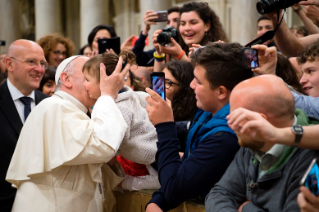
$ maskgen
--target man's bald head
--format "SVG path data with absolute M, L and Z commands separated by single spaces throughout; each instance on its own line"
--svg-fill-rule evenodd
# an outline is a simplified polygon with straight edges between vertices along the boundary
M 280 127 L 283 125 L 289 125 L 291 120 L 293 120 L 295 107 L 294 104 L 294 100 L 293 96 L 288 88 L 283 81 L 279 78 L 273 75 L 264 75 L 256 77 L 244 81 L 238 84 L 233 90 L 230 98 L 230 102 L 231 110 L 241 107 L 257 112 L 264 114 L 271 123 L 276 126 Z
M 41 46 L 35 42 L 33 41 L 23 39 L 19 39 L 10 44 L 10 45 L 8 48 L 7 56 L 10 57 L 17 57 L 21 55 L 25 54 L 25 51 L 41 51 L 43 54 L 44 56 L 44 52 Z
M 20 92 L 26 96 L 30 94 L 34 90 L 38 88 L 41 80 L 45 71 L 45 60 L 43 48 L 33 41 L 20 39 L 15 41 L 9 46 L 6 59 L 5 58 L 6 67 L 8 71 L 8 79 Z

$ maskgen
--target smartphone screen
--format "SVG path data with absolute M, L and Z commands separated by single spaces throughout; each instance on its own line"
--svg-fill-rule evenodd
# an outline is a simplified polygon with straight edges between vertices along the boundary
M 106 52 L 106 49 L 113 49 L 113 51 L 117 54 L 121 53 L 120 52 L 120 37 L 114 37 L 112 38 L 106 38 L 98 39 L 98 44 L 99 54 L 104 54 L 102 53 Z
M 250 48 L 243 48 L 242 51 L 243 63 L 246 68 L 251 69 L 257 68 L 259 67 L 258 56 L 258 50 Z
M 152 89 L 157 93 L 165 100 L 166 100 L 165 85 L 165 74 L 162 72 L 153 72 L 151 75 L 151 77 Z
M 168 20 L 168 16 L 167 11 L 158 11 L 156 12 L 158 16 L 158 18 L 153 20 L 155 22 L 166 22 Z
M 300 183 L 300 185 L 303 185 L 309 189 L 314 195 L 318 196 L 319 194 L 319 183 L 318 185 L 319 177 L 319 168 L 317 159 L 315 157 L 311 163 L 302 179 Z

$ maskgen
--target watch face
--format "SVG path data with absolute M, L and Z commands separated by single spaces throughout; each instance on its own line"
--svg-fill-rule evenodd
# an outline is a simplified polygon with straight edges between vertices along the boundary
M 296 134 L 302 134 L 303 133 L 303 129 L 302 126 L 298 125 L 293 125 L 293 129 Z

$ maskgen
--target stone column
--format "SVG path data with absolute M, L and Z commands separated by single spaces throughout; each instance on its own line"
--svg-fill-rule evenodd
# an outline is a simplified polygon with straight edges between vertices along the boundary
M 39 39 L 47 34 L 54 33 L 60 33 L 62 32 L 61 19 L 61 2 L 58 0 L 35 0 L 35 14 L 36 32 L 35 34 L 36 40 L 40 40 Z
M 260 16 L 261 16 L 257 11 L 256 7 L 256 3 L 260 0 L 232 0 L 231 5 L 231 31 L 230 40 L 233 42 L 238 42 L 243 45 L 247 44 L 249 42 L 257 37 L 257 21 Z
M 74 54 L 78 54 L 80 47 L 81 49 L 80 42 L 80 5 L 79 1 L 75 0 L 69 0 L 65 1 L 65 22 L 64 20 L 65 28 L 65 36 L 72 40 L 75 45 L 75 49 Z
M 109 18 L 108 14 L 109 12 L 109 1 L 107 0 L 80 0 L 80 42 L 81 46 L 87 44 L 87 39 L 90 32 L 95 26 L 102 24 L 111 24 Z
M 166 10 L 172 6 L 171 0 L 160 0 L 162 1 L 156 0 L 140 0 L 140 18 L 141 30 L 145 29 L 143 28 L 145 27 L 143 18 L 147 10 L 151 10 L 158 11 Z M 166 22 L 161 22 L 156 25 L 152 25 L 150 29 L 148 39 L 149 37 L 149 45 L 145 47 L 144 51 L 145 50 L 148 50 L 153 48 L 152 42 L 152 38 L 154 31 L 156 31 L 158 29 L 162 29 L 166 26 Z
M 4 40 L 6 41 L 6 45 L 4 46 L 0 46 L 0 52 L 2 52 L 7 51 L 8 47 L 13 41 L 21 38 L 20 27 L 20 15 L 17 11 L 17 8 L 19 8 L 19 4 L 18 0 L 0 0 L 0 40 Z

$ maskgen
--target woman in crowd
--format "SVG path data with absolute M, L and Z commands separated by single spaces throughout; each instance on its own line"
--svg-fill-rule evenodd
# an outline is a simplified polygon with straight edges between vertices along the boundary
M 194 92 L 189 86 L 191 82 L 194 78 L 193 69 L 192 65 L 189 62 L 181 60 L 182 61 L 171 61 L 167 63 L 162 66 L 160 71 L 163 71 L 165 74 L 165 78 L 166 98 L 171 100 L 174 118 L 179 130 L 178 131 L 178 138 L 180 141 L 180 152 L 184 152 L 185 147 L 186 143 L 187 129 L 187 125 L 194 115 L 197 108 L 196 105 L 196 100 Z
M 92 51 L 91 47 L 87 44 L 83 46 L 79 51 L 79 55 L 83 55 L 90 58 L 92 57 Z
M 157 41 L 157 37 L 161 30 L 155 31 L 153 35 L 153 43 L 156 50 L 154 56 L 158 62 L 165 58 L 165 54 L 168 54 L 172 57 L 178 59 L 183 59 L 189 61 L 188 55 L 189 51 L 193 44 L 198 44 L 204 46 L 209 42 L 214 42 L 219 40 L 228 41 L 226 34 L 218 17 L 213 10 L 209 7 L 207 3 L 203 2 L 188 2 L 183 5 L 180 9 L 180 20 L 178 28 L 179 34 L 179 44 L 173 39 L 171 39 L 171 46 L 164 46 L 160 45 Z
M 44 74 L 39 86 L 38 90 L 50 96 L 52 96 L 54 93 L 56 85 L 55 80 L 55 73 L 56 71 L 54 67 L 50 67 L 45 70 L 45 74 Z
M 162 66 L 161 69 L 165 74 L 165 78 L 166 98 L 170 99 L 172 103 L 172 107 L 174 115 L 174 121 L 190 121 L 195 112 L 196 106 L 196 102 L 195 95 L 193 91 L 189 85 L 194 78 L 193 69 L 192 65 L 188 62 L 184 61 L 170 61 Z
M 50 34 L 41 38 L 38 42 L 38 44 L 42 47 L 44 51 L 45 57 L 49 64 L 49 67 L 53 67 L 57 68 L 58 66 L 64 59 L 69 57 L 73 55 L 74 47 L 74 45 L 72 41 L 65 37 L 59 34 Z
M 108 38 L 117 37 L 117 35 L 113 27 L 114 26 L 106 25 L 99 25 L 95 27 L 94 27 L 90 33 L 89 34 L 88 39 L 88 43 L 92 50 L 94 55 L 98 54 L 98 39 Z

